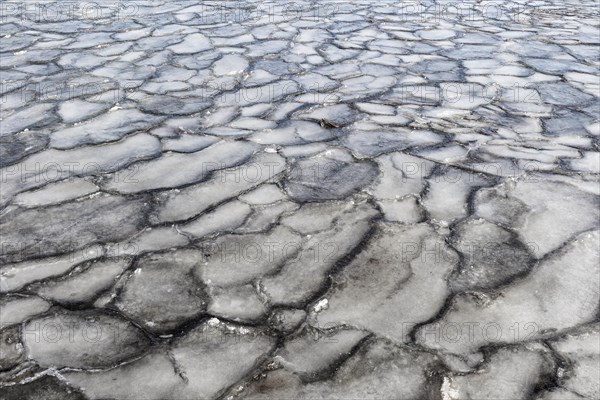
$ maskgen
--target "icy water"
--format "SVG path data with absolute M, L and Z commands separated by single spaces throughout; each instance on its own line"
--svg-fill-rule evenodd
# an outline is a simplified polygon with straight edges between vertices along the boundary
M 600 398 L 599 251 L 599 4 L 595 1 L 528 1 L 404 2 L 382 0 L 235 2 L 158 0 L 143 2 L 1 2 L 1 111 L 0 398 L 13 400 L 150 399 L 357 399 L 504 399 L 596 399 Z

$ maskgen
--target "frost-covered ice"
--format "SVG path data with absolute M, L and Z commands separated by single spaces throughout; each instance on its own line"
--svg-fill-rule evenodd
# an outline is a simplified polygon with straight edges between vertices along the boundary
M 110 2 L 103 0 L 87 4 L 72 2 L 5 2 L 1 4 L 0 225 L 0 398 L 10 400 L 402 399 L 427 400 L 599 399 L 600 393 L 600 154 L 599 9 L 596 1 L 426 1 L 356 0 Z

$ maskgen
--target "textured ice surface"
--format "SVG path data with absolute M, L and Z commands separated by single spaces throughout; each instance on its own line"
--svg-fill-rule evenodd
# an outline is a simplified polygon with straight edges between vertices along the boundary
M 406 227 L 383 224 L 377 227 L 364 250 L 335 278 L 331 289 L 324 295 L 328 302 L 328 307 L 321 311 L 315 310 L 316 326 L 330 326 L 347 325 L 370 330 L 385 337 L 401 342 L 409 340 L 409 334 L 414 325 L 428 320 L 438 313 L 449 293 L 449 288 L 445 278 L 455 266 L 458 258 L 432 229 L 423 224 Z M 429 292 L 429 299 L 426 303 L 419 300 L 419 294 L 425 291 Z M 346 306 L 349 299 L 357 303 L 351 308 Z
M 93 197 L 43 208 L 23 209 L 11 210 L 5 214 L 0 225 L 3 232 L 2 245 L 6 249 L 2 259 L 13 261 L 19 261 L 30 258 L 49 256 L 81 249 L 91 243 L 102 241 L 117 240 L 133 234 L 140 230 L 146 219 L 144 215 L 149 208 L 149 198 L 145 195 L 129 198 L 104 194 Z M 47 224 L 48 220 L 61 220 L 66 226 L 58 224 Z
M 509 281 L 515 276 L 527 272 L 531 267 L 532 259 L 526 246 L 517 241 L 509 231 L 487 221 L 479 219 L 462 222 L 457 225 L 451 239 L 454 248 L 458 250 L 462 257 L 462 266 L 450 280 L 452 287 L 456 290 L 464 290 L 482 288 L 493 288 Z
M 198 263 L 201 253 L 197 250 L 181 250 L 177 252 L 150 254 L 138 259 L 133 266 L 133 269 L 125 279 L 122 290 L 115 302 L 115 306 L 126 315 L 150 331 L 157 332 L 169 331 L 201 314 L 205 307 L 206 297 L 202 283 L 194 280 L 191 273 Z M 168 297 L 169 301 L 165 303 L 164 299 Z
M 81 368 L 105 368 L 136 356 L 142 352 L 148 344 L 148 340 L 141 331 L 125 319 L 103 312 L 90 310 L 78 312 L 57 312 L 45 317 L 31 319 L 23 328 L 25 332 L 32 332 L 23 336 L 24 344 L 28 357 L 34 360 L 41 366 L 47 366 Z M 52 336 L 43 337 L 48 327 L 53 326 Z
M 309 299 L 322 288 L 327 281 L 329 272 L 358 246 L 370 230 L 369 222 L 376 215 L 376 211 L 370 204 L 360 204 L 343 205 L 347 209 L 337 217 L 332 228 L 306 236 L 305 240 L 297 247 L 298 254 L 284 263 L 277 273 L 265 278 L 260 281 L 261 288 L 272 304 L 280 305 L 285 304 L 301 304 Z
M 117 142 L 99 146 L 86 146 L 69 150 L 58 150 L 52 149 L 39 153 L 33 154 L 16 164 L 5 167 L 1 170 L 3 187 L 0 197 L 3 203 L 7 201 L 15 194 L 31 189 L 39 188 L 62 179 L 69 178 L 67 184 L 72 184 L 76 176 L 84 177 L 88 182 L 93 183 L 93 178 L 109 172 L 118 171 L 113 176 L 115 180 L 130 182 L 135 181 L 134 176 L 137 172 L 137 165 L 126 168 L 136 161 L 152 158 L 160 154 L 160 143 L 158 139 L 150 135 L 141 133 L 131 136 Z M 68 196 L 69 189 L 60 190 L 59 188 L 53 187 L 43 188 L 42 196 L 36 196 L 36 192 L 25 194 L 26 197 L 34 196 L 52 202 L 53 195 L 47 192 L 59 191 L 58 196 Z
M 442 387 L 442 392 L 447 400 L 472 399 L 514 399 L 523 398 L 523 395 L 532 393 L 538 384 L 549 377 L 552 373 L 554 366 L 549 352 L 536 351 L 518 347 L 514 348 L 500 349 L 481 365 L 474 374 L 458 374 L 445 377 Z
M 428 385 L 427 371 L 435 369 L 437 362 L 434 356 L 427 353 L 414 351 L 398 347 L 386 341 L 380 340 L 368 342 L 343 362 L 339 368 L 335 370 L 330 378 L 314 382 L 304 382 L 296 375 L 284 369 L 278 369 L 267 374 L 266 378 L 257 382 L 253 382 L 242 394 L 242 398 L 255 399 L 288 398 L 310 398 L 321 397 L 335 399 L 361 398 L 366 395 L 376 398 L 430 398 L 435 391 L 435 383 Z
M 116 281 L 130 264 L 130 259 L 126 258 L 108 259 L 99 261 L 80 264 L 66 276 L 55 280 L 46 281 L 34 289 L 41 297 L 46 298 L 61 304 L 70 305 L 91 302 L 103 292 L 113 286 Z
M 166 400 L 317 399 L 506 400 L 599 399 L 600 350 L 598 346 L 600 213 L 599 14 L 597 0 L 395 2 L 390 0 L 198 1 L 102 2 L 3 2 L 0 7 L 0 400 Z
M 223 235 L 212 241 L 206 241 L 202 245 L 204 253 L 202 262 L 198 264 L 195 272 L 207 285 L 226 286 L 248 283 L 259 276 L 276 271 L 286 259 L 295 257 L 300 245 L 300 236 L 285 227 L 278 227 L 264 234 L 237 234 Z
M 309 159 L 302 160 L 292 166 L 286 185 L 287 192 L 292 199 L 299 201 L 308 201 L 331 200 L 343 198 L 365 186 L 377 176 L 377 171 L 374 165 L 368 162 L 354 161 L 351 156 L 335 151 L 330 151 L 316 155 Z
M 188 219 L 230 198 L 235 197 L 263 183 L 271 181 L 286 168 L 284 159 L 276 154 L 263 153 L 258 155 L 242 166 L 215 171 L 208 180 L 199 184 L 190 186 L 174 191 L 167 191 L 157 194 L 158 205 L 157 218 L 161 222 Z
M 593 321 L 600 301 L 600 291 L 596 281 L 600 270 L 600 260 L 597 249 L 600 238 L 598 231 L 581 234 L 555 253 L 539 262 L 529 275 L 502 289 L 495 293 L 473 293 L 458 295 L 439 321 L 427 326 L 422 327 L 418 335 L 419 341 L 426 346 L 454 353 L 466 354 L 477 350 L 482 346 L 489 343 L 513 343 L 535 338 L 542 338 L 549 334 L 560 332 L 575 326 Z M 435 337 L 435 329 L 443 329 L 449 324 L 460 326 L 470 322 L 478 322 L 473 328 L 471 335 Z M 521 304 L 527 304 L 528 308 L 523 308 Z
M 529 246 L 535 256 L 539 258 L 558 247 L 581 232 L 598 227 L 600 215 L 599 201 L 598 196 L 583 192 L 572 185 L 556 182 L 533 179 L 507 183 L 489 190 L 485 189 L 477 193 L 474 201 L 477 214 L 490 220 L 510 226 L 519 234 L 523 243 Z
M 174 341 L 165 349 L 157 349 L 140 359 L 112 370 L 93 372 L 69 372 L 65 374 L 67 381 L 76 387 L 81 388 L 91 399 L 101 399 L 110 396 L 125 399 L 164 399 L 166 395 L 179 399 L 214 398 L 242 378 L 274 347 L 274 340 L 256 329 L 222 323 L 216 317 L 202 323 Z
M 87 121 L 75 126 L 53 132 L 51 136 L 51 146 L 55 148 L 64 149 L 73 148 L 85 144 L 95 144 L 113 141 L 120 139 L 126 135 L 137 130 L 145 130 L 159 119 L 143 113 L 135 109 L 119 109 L 114 111 L 110 111 L 94 119 Z
M 181 186 L 203 180 L 212 171 L 237 165 L 251 156 L 254 148 L 237 142 L 219 142 L 199 152 L 189 153 L 168 153 L 157 159 L 133 166 L 136 175 L 130 179 L 119 178 L 117 173 L 107 177 L 106 189 L 126 193 L 137 193 L 149 190 L 161 189 Z
M 560 356 L 567 360 L 568 370 L 563 376 L 560 386 L 564 388 L 568 391 L 589 398 L 597 398 L 600 394 L 600 384 L 596 378 L 600 372 L 600 344 L 599 327 L 597 323 L 587 328 L 582 328 L 551 342 L 550 345 Z

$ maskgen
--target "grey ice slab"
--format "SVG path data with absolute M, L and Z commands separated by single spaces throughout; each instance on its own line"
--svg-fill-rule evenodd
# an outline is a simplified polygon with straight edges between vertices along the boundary
M 3 2 L 1 6 L 0 159 L 0 398 L 9 400 L 388 399 L 595 399 L 599 397 L 598 282 L 600 180 L 597 0 L 453 3 L 442 0 L 424 2 L 299 0 L 284 2 L 155 0 L 150 2 Z

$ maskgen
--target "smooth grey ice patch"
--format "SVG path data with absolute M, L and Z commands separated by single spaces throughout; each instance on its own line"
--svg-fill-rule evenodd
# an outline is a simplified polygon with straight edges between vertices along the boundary
M 593 100 L 594 96 L 580 91 L 571 85 L 563 82 L 557 83 L 546 83 L 539 86 L 537 90 L 539 91 L 542 98 L 546 103 L 565 106 L 575 106 L 584 104 Z
M 367 161 L 355 161 L 352 157 L 348 158 L 342 151 L 326 151 L 311 158 L 300 160 L 292 166 L 285 183 L 285 187 L 289 196 L 296 201 L 315 201 L 332 200 L 344 198 L 353 193 L 362 189 L 371 181 L 377 177 L 378 171 L 375 165 Z
M 229 123 L 229 127 L 236 129 L 241 129 L 251 131 L 257 131 L 267 129 L 271 129 L 277 126 L 275 122 L 253 117 L 241 117 Z
M 203 149 L 219 141 L 218 139 L 210 136 L 195 135 L 189 134 L 184 134 L 173 138 L 166 138 L 162 140 L 162 146 L 163 150 L 180 152 L 185 153 L 192 153 Z
M 99 114 L 109 109 L 111 107 L 106 104 L 90 102 L 78 99 L 74 99 L 74 100 L 63 102 L 58 106 L 58 114 L 65 123 L 74 123 L 82 121 Z
M 118 396 L 122 398 L 134 398 L 138 396 L 151 400 L 160 400 L 171 394 L 176 386 L 181 384 L 181 377 L 177 375 L 173 367 L 173 363 L 165 351 L 151 353 L 138 360 L 120 365 L 113 369 L 92 372 L 84 371 L 68 371 L 63 375 L 69 384 L 70 389 L 74 387 L 85 391 L 87 398 L 96 399 Z
M 4 297 L 0 303 L 2 310 L 2 315 L 0 318 L 0 326 L 2 329 L 14 325 L 18 325 L 34 316 L 45 313 L 51 306 L 50 303 L 39 297 L 35 296 L 30 296 L 26 297 Z
M 256 57 L 263 57 L 266 55 L 278 53 L 284 50 L 288 47 L 288 42 L 284 40 L 268 40 L 264 41 L 257 42 L 253 44 L 247 45 L 248 53 L 247 51 L 247 56 L 255 58 Z
M 192 77 L 196 75 L 196 71 L 191 69 L 175 67 L 170 65 L 168 66 L 164 66 L 158 69 L 155 77 L 151 81 L 156 82 L 173 83 L 173 81 L 187 81 Z
M 25 329 L 32 332 L 39 331 L 40 326 L 54 326 L 58 332 L 71 332 L 71 334 L 57 335 L 54 340 L 36 340 L 36 335 L 24 335 L 24 344 L 28 357 L 34 360 L 38 365 L 46 367 L 65 367 L 90 369 L 105 368 L 141 355 L 150 343 L 142 331 L 123 318 L 98 310 L 87 310 L 85 311 L 57 311 L 50 315 L 31 320 L 26 324 Z M 100 332 L 94 341 L 90 340 L 92 332 Z
M 364 102 L 366 103 L 356 103 L 356 107 L 361 111 L 373 115 L 388 115 L 390 116 L 395 114 L 395 108 L 391 106 L 383 104 L 375 103 L 370 103 Z
M 33 397 L 42 392 L 44 396 L 55 395 L 64 400 L 81 400 L 85 398 L 83 393 L 73 388 L 58 378 L 50 375 L 45 375 L 35 380 L 31 381 L 20 382 L 19 384 L 3 388 L 4 394 L 10 398 L 20 398 L 24 396 Z
M 145 162 L 137 163 L 131 167 L 134 173 L 131 179 L 119 179 L 114 175 L 107 176 L 102 186 L 107 189 L 117 191 L 121 193 L 137 193 L 150 190 L 175 188 L 204 180 L 212 171 L 228 168 L 246 161 L 257 149 L 257 146 L 251 143 L 239 141 L 230 142 L 222 141 L 200 151 L 192 153 L 163 153 L 160 158 Z
M 2 123 L 2 128 L 0 131 L 0 136 L 5 137 L 21 131 L 25 129 L 30 129 L 43 127 L 57 122 L 58 118 L 53 112 L 55 105 L 51 103 L 39 103 L 13 113 L 3 118 Z
M 367 191 L 377 199 L 382 200 L 396 200 L 408 195 L 419 195 L 424 189 L 427 183 L 427 179 L 433 172 L 435 164 L 428 160 L 399 152 L 387 154 L 375 158 L 381 174 L 374 180 Z
M 171 46 L 167 48 L 176 54 L 192 54 L 211 49 L 212 45 L 209 39 L 204 35 L 200 33 L 194 33 L 187 36 L 179 43 Z
M 108 289 L 116 283 L 117 279 L 126 269 L 130 264 L 130 259 L 123 257 L 118 258 L 110 258 L 100 261 L 85 263 L 77 267 L 66 276 L 59 279 L 47 281 L 37 286 L 34 290 L 42 297 L 67 306 L 72 305 L 90 303 L 104 291 Z
M 59 203 L 92 194 L 99 190 L 97 186 L 88 179 L 82 178 L 69 178 L 65 180 L 47 185 L 40 189 L 21 193 L 14 198 L 14 203 L 27 208 L 31 208 L 45 206 Z
M 210 314 L 238 322 L 259 322 L 264 316 L 268 309 L 264 302 L 258 294 L 253 285 L 236 286 L 227 288 L 214 287 L 209 291 L 210 302 L 207 310 Z
M 354 199 L 346 201 L 338 201 L 316 202 L 307 203 L 303 204 L 299 210 L 290 215 L 284 216 L 281 220 L 281 224 L 301 233 L 301 234 L 306 235 L 323 231 L 329 231 L 334 227 L 334 223 L 342 214 L 351 210 L 355 207 Z
M 2 243 L 3 252 L 0 257 L 5 262 L 18 262 L 26 259 L 51 256 L 82 249 L 94 243 L 119 240 L 130 236 L 139 231 L 146 222 L 146 215 L 150 208 L 149 197 L 144 195 L 128 197 L 103 194 L 90 198 L 42 208 L 16 210 L 3 215 L 0 224 L 3 232 Z M 61 222 L 54 224 L 47 224 L 48 220 Z
M 25 67 L 21 67 L 20 70 L 28 73 L 33 75 L 42 76 L 55 74 L 61 70 L 58 66 L 53 63 L 42 65 L 32 65 Z
M 326 150 L 329 147 L 324 143 L 309 143 L 307 144 L 289 145 L 281 149 L 281 154 L 287 158 L 304 157 L 308 157 L 316 155 Z
M 152 253 L 139 258 L 134 265 L 122 291 L 115 302 L 115 306 L 131 319 L 136 321 L 149 331 L 157 333 L 163 333 L 168 332 L 197 317 L 206 309 L 207 299 L 203 283 L 192 278 L 192 272 L 201 262 L 203 256 L 199 250 L 189 250 L 183 249 L 165 253 Z
M 162 96 L 155 95 L 138 100 L 139 107 L 142 111 L 153 114 L 168 115 L 187 115 L 197 113 L 209 107 L 211 103 L 204 98 L 178 98 L 166 95 Z
M 189 243 L 188 239 L 173 226 L 148 228 L 143 231 L 138 233 L 131 237 L 120 242 L 106 244 L 106 250 L 107 254 L 115 254 L 122 257 L 133 256 L 152 251 L 158 251 L 183 247 Z
M 216 76 L 229 75 L 237 75 L 242 73 L 248 68 L 249 64 L 246 58 L 239 55 L 234 54 L 230 54 L 224 56 L 220 59 L 215 62 L 212 67 L 214 72 Z
M 230 46 L 236 46 L 253 42 L 256 39 L 250 34 L 241 34 L 238 36 L 233 35 L 229 37 L 212 37 L 211 39 L 215 47 Z
M 385 130 L 365 131 L 357 130 L 352 131 L 346 136 L 342 140 L 345 146 L 349 148 L 353 153 L 360 157 L 373 157 L 382 154 L 405 149 L 412 147 L 437 144 L 443 142 L 443 137 L 436 133 L 424 130 L 411 130 L 403 128 L 388 128 Z
M 594 118 L 583 112 L 577 111 L 570 109 L 565 109 L 556 111 L 550 118 L 544 119 L 544 134 L 550 136 L 560 136 L 573 135 L 584 136 L 586 135 L 585 126 L 593 122 Z
M 251 191 L 238 197 L 240 200 L 252 205 L 262 205 L 271 204 L 285 199 L 285 196 L 281 190 L 275 184 L 271 183 L 266 184 L 262 185 Z
M 264 117 L 273 109 L 273 105 L 266 103 L 262 104 L 258 104 L 251 106 L 246 107 L 242 109 L 241 115 L 244 117 Z
M 109 59 L 92 54 L 88 52 L 83 51 L 81 52 L 75 52 L 66 54 L 60 57 L 57 62 L 60 66 L 70 68 L 74 67 L 89 70 L 94 68 L 99 67 L 103 64 L 107 63 Z
M 505 224 L 513 228 L 518 234 L 521 240 L 532 252 L 536 258 L 540 258 L 559 247 L 579 233 L 598 227 L 598 220 L 600 213 L 598 206 L 598 196 L 584 192 L 572 184 L 542 180 L 537 177 L 533 177 L 512 181 L 508 181 L 498 186 L 478 191 L 474 199 L 474 206 L 476 214 L 491 221 Z
M 347 49 L 343 49 L 331 44 L 327 44 L 317 49 L 320 55 L 324 58 L 331 63 L 338 63 L 345 60 L 356 57 L 360 54 L 360 50 Z
M 0 169 L 3 181 L 3 188 L 0 198 L 4 202 L 9 200 L 13 195 L 28 190 L 45 186 L 64 179 L 72 180 L 76 177 L 96 176 L 112 172 L 119 171 L 114 177 L 123 180 L 129 180 L 136 171 L 123 169 L 136 161 L 152 158 L 160 154 L 161 147 L 159 140 L 148 134 L 136 134 L 118 142 L 95 146 L 84 146 L 67 150 L 50 149 L 36 153 L 16 164 Z M 49 194 L 45 198 L 47 203 L 53 197 Z M 52 187 L 47 187 L 48 191 L 53 192 Z
M 396 83 L 396 77 L 386 75 L 380 76 L 376 72 L 376 76 L 366 75 L 359 77 L 355 77 L 344 80 L 340 88 L 322 97 L 323 101 L 328 102 L 336 101 L 338 97 L 343 101 L 357 101 L 383 93 L 392 88 Z
M 48 144 L 49 140 L 48 136 L 45 131 L 36 131 L 24 130 L 10 136 L 11 140 L 0 140 L 0 167 L 4 167 L 8 165 L 13 164 L 21 160 L 28 155 L 40 151 Z
M 322 75 L 311 73 L 307 74 L 298 76 L 295 80 L 301 85 L 303 89 L 309 92 L 325 92 L 337 89 L 341 84 Z
M 428 177 L 427 182 L 428 189 L 421 202 L 427 210 L 431 218 L 440 221 L 451 222 L 461 218 L 466 217 L 469 213 L 468 199 L 472 191 L 483 186 L 489 185 L 490 183 L 486 176 L 472 171 L 450 167 L 439 168 L 432 176 Z
M 111 111 L 96 118 L 75 126 L 56 131 L 51 134 L 51 147 L 59 149 L 68 149 L 87 144 L 96 144 L 114 141 L 120 139 L 128 134 L 138 130 L 145 130 L 160 121 L 160 118 L 143 113 L 135 109 L 120 109 Z
M 66 273 L 77 265 L 100 257 L 104 255 L 104 249 L 99 245 L 92 245 L 92 246 L 63 255 L 53 257 L 34 259 L 34 260 L 17 263 L 6 264 L 0 267 L 0 292 L 4 293 L 18 290 L 27 285 L 34 282 L 62 275 Z
M 274 272 L 288 259 L 295 257 L 300 249 L 301 237 L 286 227 L 275 227 L 269 233 L 243 234 L 232 234 L 220 236 L 213 240 L 206 240 L 200 244 L 204 252 L 203 262 L 196 267 L 194 274 L 207 285 L 211 285 L 225 287 L 250 283 L 255 279 Z
M 563 74 L 569 71 L 588 72 L 592 73 L 592 67 L 586 65 L 576 61 L 556 59 L 536 58 L 528 58 L 523 58 L 523 63 L 541 72 L 549 74 Z
M 143 88 L 144 91 L 155 95 L 165 95 L 171 92 L 178 92 L 187 90 L 191 88 L 191 84 L 184 82 L 179 82 L 176 81 L 172 82 L 151 82 L 144 85 Z M 171 107 L 171 109 L 175 109 L 176 106 L 169 104 Z
M 416 32 L 422 39 L 429 40 L 446 40 L 452 38 L 456 35 L 455 31 L 448 29 L 434 29 L 430 30 L 424 30 Z
M 335 137 L 334 133 L 330 130 L 323 128 L 317 123 L 306 121 L 293 120 L 288 123 L 285 123 L 274 129 L 269 129 L 258 132 L 252 135 L 249 140 L 260 144 L 288 146 L 289 145 L 298 145 L 330 140 Z
M 179 226 L 179 229 L 182 233 L 199 239 L 203 237 L 221 232 L 231 232 L 236 230 L 249 216 L 252 212 L 251 206 L 237 200 L 234 200 L 217 207 L 213 210 L 202 215 L 198 218 Z
M 340 104 L 338 105 L 328 105 L 323 107 L 319 107 L 305 111 L 300 111 L 294 114 L 294 115 L 300 119 L 306 119 L 316 121 L 318 122 L 324 119 L 328 120 L 340 126 L 348 125 L 354 121 L 357 117 L 357 113 L 348 106 L 344 104 Z
M 315 336 L 306 331 L 300 335 L 289 340 L 285 344 L 275 357 L 276 361 L 282 365 L 287 370 L 308 378 L 309 379 L 327 370 L 336 362 L 343 358 L 347 354 L 363 339 L 369 334 L 363 331 L 349 330 L 340 330 L 336 332 L 325 334 L 315 340 Z
M 258 153 L 245 164 L 237 167 L 228 168 L 214 172 L 209 179 L 204 182 L 173 191 L 165 191 L 156 194 L 157 204 L 156 215 L 152 217 L 158 222 L 185 220 L 201 213 L 211 207 L 267 182 L 274 181 L 278 175 L 286 168 L 286 161 L 278 154 L 262 152 Z
M 142 398 L 152 400 L 158 400 L 170 397 L 179 398 L 212 398 L 240 380 L 257 364 L 265 358 L 275 345 L 275 339 L 266 335 L 258 329 L 240 325 L 226 324 L 213 317 L 196 326 L 180 338 L 175 339 L 167 351 L 158 349 L 140 359 L 110 370 L 93 372 L 75 371 L 65 373 L 66 380 L 75 387 L 83 389 L 89 398 L 98 400 L 109 397 L 130 398 Z
M 408 125 L 412 120 L 404 116 L 396 115 L 392 116 L 382 115 L 375 116 L 369 117 L 372 121 L 382 125 L 393 126 L 403 126 Z
M 400 200 L 382 200 L 377 202 L 382 211 L 385 220 L 390 222 L 413 223 L 423 222 L 425 219 L 425 213 L 423 207 L 418 202 L 416 198 L 412 196 L 409 196 Z
M 77 41 L 66 47 L 69 49 L 82 49 L 94 47 L 103 44 L 112 42 L 111 34 L 107 32 L 93 32 L 89 33 L 83 33 L 77 36 Z
M 597 152 L 591 152 L 584 152 L 582 157 L 580 159 L 570 160 L 569 163 L 572 169 L 578 171 L 582 172 L 586 172 L 594 174 L 600 174 L 600 154 Z
M 143 65 L 138 66 L 136 65 L 132 66 L 131 62 L 123 61 L 116 61 L 104 65 L 92 71 L 91 74 L 96 76 L 109 78 L 118 81 L 123 86 L 128 89 L 131 89 L 130 83 L 135 83 L 136 81 L 140 83 L 144 80 L 152 76 L 155 72 L 155 67 Z M 133 88 L 137 87 L 133 84 Z
M 215 110 L 209 110 L 204 116 L 203 125 L 208 128 L 215 126 L 225 125 L 229 122 L 237 115 L 239 111 L 237 106 L 231 106 L 229 107 L 221 107 Z

